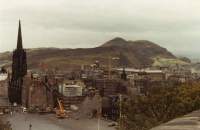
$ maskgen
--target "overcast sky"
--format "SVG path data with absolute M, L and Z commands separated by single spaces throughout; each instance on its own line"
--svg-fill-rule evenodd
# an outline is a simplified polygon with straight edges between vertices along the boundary
M 23 43 L 25 48 L 49 47 L 70 48 L 95 47 L 115 37 L 122 37 L 129 40 L 138 40 L 143 39 L 152 41 L 160 45 L 177 54 L 182 53 L 189 54 L 200 54 L 200 0 L 0 0 L 0 52 L 5 51 L 11 51 L 16 47 L 16 43 L 18 23 L 18 19 L 20 18 L 22 22 Z

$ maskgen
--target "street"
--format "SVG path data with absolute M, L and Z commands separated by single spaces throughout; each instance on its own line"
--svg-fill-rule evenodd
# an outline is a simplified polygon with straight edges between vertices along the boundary
M 37 114 L 19 113 L 14 113 L 12 116 L 10 115 L 5 118 L 8 120 L 9 120 L 13 129 L 14 130 L 55 130 L 98 130 L 98 122 L 97 119 L 78 119 L 80 120 L 71 119 L 65 118 L 67 119 L 57 119 L 54 114 L 41 115 Z M 100 123 L 100 128 L 99 130 L 113 130 L 116 128 L 112 127 L 108 127 L 108 122 L 101 120 Z M 30 127 L 31 124 L 31 129 Z

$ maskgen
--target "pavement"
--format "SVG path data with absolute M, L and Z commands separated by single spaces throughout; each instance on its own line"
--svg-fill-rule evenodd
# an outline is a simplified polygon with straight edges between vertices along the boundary
M 157 127 L 150 129 L 153 130 L 200 130 L 200 110 L 196 111 L 195 111 L 189 114 L 179 118 L 177 118 L 168 122 Z
M 30 130 L 30 124 L 31 126 L 31 130 L 111 130 L 116 130 L 112 127 L 108 127 L 108 122 L 104 120 L 100 120 L 100 125 L 99 129 L 98 128 L 98 120 L 96 119 L 78 119 L 80 120 L 72 119 L 57 119 L 55 116 L 55 114 L 49 114 L 43 115 L 37 114 L 19 113 L 13 113 L 11 117 L 11 115 L 6 116 L 5 119 L 11 122 L 12 130 Z

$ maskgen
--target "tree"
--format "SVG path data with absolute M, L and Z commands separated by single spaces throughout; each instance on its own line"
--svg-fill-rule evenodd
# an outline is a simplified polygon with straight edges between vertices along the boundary
M 124 112 L 126 117 L 126 120 L 127 130 L 146 130 L 151 128 L 155 126 L 168 121 L 177 117 L 193 111 L 199 109 L 200 109 L 200 84 L 198 83 L 193 83 L 189 85 L 187 84 L 178 86 L 168 87 L 153 87 L 148 90 L 148 95 L 131 96 L 129 100 L 123 105 Z

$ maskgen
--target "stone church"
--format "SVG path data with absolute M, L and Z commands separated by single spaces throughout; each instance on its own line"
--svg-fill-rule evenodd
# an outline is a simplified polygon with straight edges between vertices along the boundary
M 17 43 L 17 48 L 13 51 L 12 64 L 12 69 L 11 78 L 9 82 L 8 93 L 9 101 L 12 103 L 22 104 L 22 93 L 23 79 L 24 77 L 27 73 L 27 65 L 26 56 L 26 52 L 23 48 L 22 40 L 21 25 L 20 20 L 19 22 L 18 34 Z

